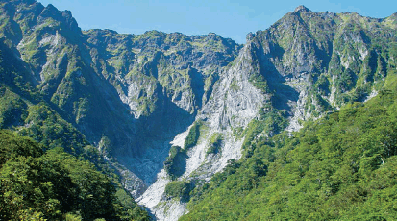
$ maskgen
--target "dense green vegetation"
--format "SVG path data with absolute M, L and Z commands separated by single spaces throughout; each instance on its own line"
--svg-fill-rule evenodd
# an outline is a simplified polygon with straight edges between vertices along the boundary
M 12 132 L 1 130 L 0 135 L 0 220 L 59 220 L 63 219 L 82 220 L 93 220 L 97 218 L 104 218 L 108 220 L 148 220 L 149 216 L 146 211 L 137 206 L 131 195 L 124 190 L 118 180 L 117 176 L 113 173 L 96 148 L 90 145 L 82 134 L 72 125 L 66 121 L 43 100 L 37 102 L 38 95 L 31 91 L 22 91 L 19 86 L 15 86 L 12 81 L 2 81 L 0 87 L 0 129 L 8 128 L 14 130 L 21 135 L 26 135 L 32 138 L 17 135 Z M 10 68 L 4 65 L 0 71 L 1 76 L 9 74 Z
M 223 140 L 223 136 L 221 134 L 215 133 L 212 136 L 211 134 L 210 140 L 209 147 L 206 153 L 207 155 L 210 154 L 216 154 L 220 152 L 221 151 L 221 147 L 220 149 Z
M 189 200 L 190 194 L 189 194 L 192 189 L 194 188 L 194 184 L 189 182 L 181 181 L 174 181 L 167 184 L 164 191 L 165 196 L 169 198 L 177 198 L 183 202 L 187 202 Z
M 192 147 L 194 147 L 197 143 L 198 140 L 200 136 L 200 127 L 202 126 L 202 122 L 200 121 L 196 121 L 192 126 L 189 131 L 187 137 L 186 135 L 184 149 L 187 150 Z
M 223 68 L 227 65 L 242 74 L 241 79 L 248 73 L 250 83 L 259 89 L 266 99 L 257 117 L 246 127 L 232 128 L 237 138 L 243 138 L 243 159 L 231 160 L 223 172 L 215 175 L 209 184 L 202 180 L 186 181 L 174 181 L 185 173 L 187 151 L 205 137 L 206 120 L 195 122 L 189 131 L 183 148 L 174 146 L 164 164 L 164 168 L 172 181 L 165 188 L 164 197 L 189 202 L 189 212 L 182 220 L 330 220 L 396 220 L 396 154 L 397 126 L 395 77 L 397 62 L 396 14 L 384 19 L 364 17 L 354 13 L 323 13 L 299 12 L 289 13 L 267 30 L 251 34 L 244 50 L 232 40 L 212 34 L 205 36 L 186 36 L 178 33 L 170 34 L 153 31 L 140 35 L 121 35 L 109 30 L 91 30 L 82 33 L 69 12 L 60 12 L 52 5 L 45 7 L 31 0 L 13 1 L 0 3 L 0 129 L 10 129 L 0 133 L 0 220 L 104 220 L 147 220 L 148 215 L 123 188 L 105 158 L 117 161 L 117 157 L 138 157 L 143 154 L 146 141 L 160 141 L 182 132 L 210 99 L 217 80 L 223 78 Z M 322 120 L 308 123 L 301 132 L 294 134 L 283 133 L 296 105 L 301 109 L 302 122 L 326 115 Z M 206 153 L 208 158 L 222 151 L 223 131 L 210 135 Z M 244 89 L 234 77 L 229 92 L 237 93 Z M 364 105 L 359 103 L 375 92 L 379 92 L 379 96 Z M 307 98 L 303 106 L 299 105 L 303 94 Z M 339 108 L 343 109 L 331 114 L 325 114 Z
M 183 175 L 185 172 L 186 160 L 187 156 L 185 150 L 178 146 L 172 146 L 170 150 L 170 154 L 167 158 L 164 163 L 164 168 L 167 173 L 172 180 L 174 180 L 179 177 Z
M 339 111 L 329 114 L 324 118 L 312 123 L 308 123 L 303 130 L 290 136 L 284 133 L 270 137 L 253 137 L 249 144 L 250 150 L 240 161 L 231 161 L 222 173 L 216 174 L 210 182 L 194 190 L 196 194 L 189 203 L 189 213 L 180 220 L 344 220 L 397 220 L 397 155 L 397 96 L 395 74 L 391 74 L 386 80 L 385 84 L 387 89 L 381 91 L 379 95 L 366 103 L 352 103 Z
M 11 91 L 4 87 L 0 87 L 0 104 L 1 102 L 0 111 L 0 128 L 5 128 L 17 125 L 22 124 L 26 118 L 27 114 L 27 105 L 21 100 L 19 96 L 11 92 Z
M 24 125 L 30 125 L 20 129 L 19 134 L 31 137 L 51 149 L 59 146 L 64 148 L 65 151 L 72 154 L 76 156 L 81 154 L 85 151 L 83 149 L 88 143 L 83 135 L 69 123 L 62 119 L 60 115 L 49 107 L 46 103 L 42 102 L 32 106 L 28 110 L 28 114 L 24 121 Z
M 45 147 L 30 138 L 16 135 L 9 131 L 1 130 L 0 135 L 0 177 L 1 181 L 0 188 L 0 219 L 5 220 L 59 220 L 72 217 L 87 220 L 102 218 L 109 220 L 129 220 L 133 219 L 144 220 L 148 219 L 147 213 L 138 207 L 131 199 L 128 203 L 127 193 L 122 190 L 117 191 L 110 178 L 97 170 L 93 164 L 85 160 L 80 160 L 66 153 L 59 147 L 44 153 Z
M 288 123 L 285 116 L 284 117 L 283 111 L 278 110 L 268 105 L 264 105 L 266 106 L 260 110 L 260 118 L 252 120 L 247 127 L 243 132 L 243 135 L 245 135 L 244 141 L 242 147 L 247 154 L 251 154 L 252 150 L 252 145 L 254 141 L 255 143 L 255 138 L 259 136 L 266 136 L 275 134 L 279 133 L 284 130 Z
M 16 59 L 4 43 L 0 38 L 0 129 L 9 129 L 15 132 L 1 130 L 0 136 L 0 220 L 93 220 L 99 218 L 103 218 L 107 220 L 148 220 L 149 216 L 145 210 L 137 206 L 132 196 L 123 189 L 117 177 L 95 147 L 91 146 L 82 133 L 76 129 L 73 124 L 66 122 L 64 113 L 46 99 L 45 95 L 40 93 L 37 89 L 31 86 L 31 80 L 26 73 L 23 63 Z M 29 136 L 30 138 L 19 135 Z

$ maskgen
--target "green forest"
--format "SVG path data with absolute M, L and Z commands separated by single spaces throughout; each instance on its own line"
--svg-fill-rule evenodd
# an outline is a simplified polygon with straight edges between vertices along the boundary
M 77 158 L 64 152 L 60 147 L 45 151 L 47 148 L 28 137 L 16 135 L 8 130 L 0 130 L 0 137 L 0 220 L 99 220 L 103 219 L 110 220 L 148 220 L 147 212 L 136 206 L 135 202 L 121 187 L 117 187 L 110 177 L 99 171 L 93 164 L 86 160 Z
M 124 189 L 114 171 L 104 159 L 96 148 L 87 141 L 85 136 L 70 123 L 66 122 L 67 116 L 50 102 L 31 84 L 31 80 L 24 68 L 24 63 L 14 58 L 11 52 L 4 43 L 4 39 L 0 39 L 0 220 L 150 220 L 149 215 L 146 210 L 138 206 L 131 195 Z
M 169 34 L 153 31 L 140 35 L 119 34 L 115 31 L 98 29 L 82 31 L 69 11 L 60 11 L 50 4 L 46 7 L 35 0 L 0 0 L 0 220 L 150 220 L 154 219 L 211 220 L 397 220 L 397 13 L 381 19 L 367 17 L 354 13 L 312 12 L 303 6 L 289 13 L 265 30 L 249 34 L 245 45 L 211 33 L 204 36 L 187 36 L 180 33 Z M 147 207 L 139 206 L 133 197 L 139 197 L 139 204 Z
M 190 192 L 191 199 L 188 205 L 189 212 L 179 220 L 397 220 L 397 85 L 395 73 L 390 73 L 385 82 L 385 89 L 381 91 L 378 96 L 365 103 L 351 103 L 315 122 L 308 122 L 304 128 L 296 133 L 289 134 L 285 132 L 271 137 L 251 138 L 249 146 L 245 146 L 243 158 L 237 161 L 231 161 L 224 171 L 215 175 L 210 182 L 200 186 Z

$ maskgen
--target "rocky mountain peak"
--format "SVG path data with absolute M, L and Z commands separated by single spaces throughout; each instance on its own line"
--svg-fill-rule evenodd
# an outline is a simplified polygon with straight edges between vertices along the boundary
M 301 5 L 297 7 L 294 11 L 295 12 L 311 12 L 308 8 L 303 5 Z
M 79 130 L 111 160 L 125 180 L 123 184 L 135 197 L 139 197 L 139 203 L 153 210 L 160 220 L 173 216 L 175 220 L 185 212 L 185 205 L 163 198 L 166 185 L 188 181 L 192 183 L 207 182 L 213 174 L 225 167 L 230 159 L 236 160 L 243 156 L 242 151 L 247 145 L 244 139 L 249 136 L 255 141 L 283 131 L 291 132 L 299 130 L 303 121 L 316 119 L 350 102 L 363 101 L 377 94 L 377 88 L 381 88 L 389 67 L 395 68 L 394 42 L 397 35 L 397 12 L 384 19 L 365 18 L 356 13 L 322 13 L 312 12 L 302 4 L 268 29 L 247 35 L 247 44 L 241 45 L 213 33 L 201 36 L 186 36 L 180 33 L 167 34 L 159 31 L 148 31 L 141 35 L 124 35 L 111 30 L 94 29 L 82 32 L 71 13 L 67 11 L 61 12 L 52 5 L 26 5 L 36 0 L 8 0 L 7 4 L 0 4 L 0 9 L 8 19 L 0 19 L 0 34 L 12 42 L 9 51 L 17 51 L 21 61 L 33 67 L 25 72 L 33 74 L 45 99 L 57 106 Z M 174 162 L 184 170 L 173 174 L 164 170 L 171 146 L 184 148 L 190 134 L 196 134 L 196 141 Z M 179 210 L 168 209 L 167 205 L 178 206 Z M 385 47 L 372 47 L 371 43 Z
M 255 36 L 255 33 L 254 35 L 251 31 L 250 33 L 246 35 L 246 40 L 248 41 L 252 40 Z

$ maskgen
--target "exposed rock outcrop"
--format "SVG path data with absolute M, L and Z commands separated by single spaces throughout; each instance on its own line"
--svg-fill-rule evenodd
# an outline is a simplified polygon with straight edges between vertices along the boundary
M 222 170 L 231 159 L 240 159 L 246 136 L 271 136 L 283 130 L 291 132 L 301 129 L 302 122 L 316 119 L 328 111 L 335 110 L 350 102 L 365 101 L 376 94 L 382 87 L 385 81 L 387 68 L 396 66 L 397 19 L 395 13 L 384 19 L 369 18 L 353 13 L 312 12 L 304 6 L 299 6 L 266 30 L 248 34 L 246 45 L 235 44 L 234 40 L 211 33 L 205 36 L 188 36 L 178 33 L 168 34 L 151 30 L 141 35 L 123 35 L 110 30 L 95 30 L 81 31 L 70 12 L 61 12 L 51 5 L 45 7 L 33 0 L 0 0 L 0 37 L 4 38 L 4 43 L 25 66 L 32 84 L 37 87 L 46 100 L 57 108 L 64 118 L 79 129 L 91 143 L 95 144 L 111 165 L 119 172 L 126 188 L 156 215 L 160 220 L 174 220 L 185 212 L 186 196 L 166 197 L 164 191 L 171 182 L 178 182 L 186 189 L 209 181 L 213 174 Z M 180 159 L 185 168 L 172 178 L 163 167 L 172 145 L 179 146 L 185 157 Z M 190 148 L 185 148 L 185 142 L 194 124 L 199 124 L 196 138 Z M 250 133 L 250 127 L 256 124 L 258 131 Z

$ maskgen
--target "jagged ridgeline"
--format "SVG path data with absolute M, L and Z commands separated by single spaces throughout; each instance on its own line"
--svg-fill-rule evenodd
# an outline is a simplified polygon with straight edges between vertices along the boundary
M 160 219 L 176 220 L 185 213 L 188 205 L 191 212 L 183 219 L 296 219 L 300 218 L 347 219 L 364 217 L 366 213 L 389 219 L 395 211 L 386 202 L 384 211 L 371 206 L 383 197 L 393 203 L 394 183 L 385 176 L 392 177 L 395 151 L 394 140 L 385 140 L 382 133 L 394 138 L 394 132 L 381 127 L 388 121 L 394 122 L 393 116 L 397 54 L 397 13 L 382 19 L 366 17 L 353 13 L 312 12 L 303 5 L 286 15 L 266 30 L 247 35 L 247 44 L 237 44 L 231 39 L 212 34 L 204 36 L 186 36 L 179 33 L 167 34 L 152 30 L 141 35 L 119 34 L 110 30 L 81 30 L 69 11 L 59 12 L 52 4 L 45 7 L 34 0 L 0 0 L 0 127 L 22 135 L 30 136 L 50 151 L 37 156 L 24 156 L 40 161 L 49 156 L 76 160 L 60 151 L 59 147 L 73 156 L 91 160 L 109 179 L 112 169 L 121 176 L 122 185 Z M 129 194 L 117 191 L 116 195 L 124 212 L 120 215 L 117 202 L 99 217 L 82 210 L 80 214 L 84 219 L 124 217 L 131 214 L 146 220 L 146 214 L 132 203 Z M 29 210 L 30 204 L 22 204 L 21 214 L 48 217 L 45 210 Z M 78 216 L 78 206 L 69 210 L 59 209 L 63 215 Z M 310 198 L 301 199 L 309 209 L 302 211 L 300 206 L 293 207 L 303 196 L 304 191 Z M 380 189 L 375 177 L 384 177 L 387 193 Z M 317 132 L 322 130 L 349 135 L 328 136 Z M 217 205 L 211 203 L 216 209 L 206 209 L 205 204 L 213 198 Z M 100 175 L 94 175 L 104 182 L 110 181 Z M 322 211 L 332 204 L 334 211 Z M 380 141 L 371 146 L 365 141 Z M 352 141 L 361 139 L 362 143 L 356 145 Z M 44 199 L 59 199 L 51 195 Z M 304 132 L 294 133 L 305 126 Z M 223 216 L 229 208 L 231 215 Z M 112 182 L 118 183 L 117 178 L 110 178 Z M 73 170 L 66 175 L 73 178 Z M 317 202 L 318 208 L 308 202 Z M 364 103 L 351 106 L 355 101 Z M 125 208 L 135 208 L 134 213 Z M 317 175 L 310 168 L 318 169 Z M 332 125 L 325 129 L 322 124 Z M 227 196 L 237 196 L 232 200 Z M 57 208 L 64 208 L 62 203 Z
M 259 77 L 263 76 L 267 84 L 262 87 L 273 92 L 272 103 L 277 109 L 284 109 L 289 111 L 288 103 L 296 101 L 300 113 L 291 113 L 295 117 L 299 116 L 302 120 L 318 116 L 325 111 L 338 108 L 349 102 L 364 101 L 370 96 L 374 96 L 383 86 L 387 73 L 395 70 L 391 68 L 395 63 L 394 59 L 396 51 L 396 25 L 397 13 L 383 19 L 379 19 L 362 16 L 356 13 L 336 13 L 328 12 L 318 13 L 310 12 L 306 7 L 298 7 L 295 12 L 288 13 L 268 29 L 248 36 L 251 50 L 258 59 Z
M 141 153 L 145 140 L 139 138 L 149 136 L 162 137 L 182 130 L 193 121 L 193 115 L 209 100 L 213 84 L 217 79 L 221 68 L 234 60 L 241 46 L 231 40 L 212 34 L 207 36 L 189 37 L 178 33 L 168 34 L 152 31 L 139 36 L 131 35 L 121 35 L 109 30 L 90 30 L 83 33 L 69 11 L 61 12 L 51 5 L 45 7 L 35 1 L 18 1 L 2 1 L 1 34 L 4 44 L 10 48 L 16 56 L 22 59 L 31 82 L 46 99 L 63 111 L 67 119 L 75 124 L 91 141 L 99 143 L 103 135 L 109 137 L 114 147 L 115 154 L 125 155 L 128 151 L 130 156 Z
M 285 124 L 274 113 L 269 127 L 269 113 L 273 113 L 270 107 L 260 113 L 264 118 L 255 119 L 248 126 L 246 136 L 243 144 L 244 154 L 240 160 L 230 162 L 222 173 L 215 174 L 210 181 L 183 195 L 192 197 L 187 205 L 189 212 L 181 220 L 391 220 L 397 219 L 396 200 L 396 165 L 397 143 L 396 122 L 397 68 L 396 63 L 397 29 L 397 13 L 383 19 L 370 18 L 361 16 L 356 13 L 314 13 L 303 7 L 299 7 L 293 13 L 289 13 L 268 29 L 248 36 L 247 46 L 257 59 L 258 71 L 253 75 L 255 84 L 262 87 L 262 91 L 272 94 L 271 102 L 273 109 L 286 111 L 284 117 L 292 116 L 288 129 L 292 129 L 294 119 L 307 120 L 303 129 L 296 133 L 285 132 L 272 136 L 271 132 Z M 295 107 L 290 104 L 297 100 Z M 324 117 L 314 121 L 319 115 Z

